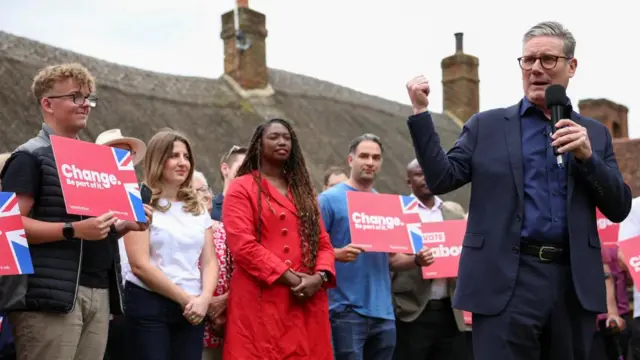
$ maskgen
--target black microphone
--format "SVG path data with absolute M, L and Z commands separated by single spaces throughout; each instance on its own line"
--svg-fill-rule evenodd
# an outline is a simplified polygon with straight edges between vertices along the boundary
M 558 121 L 564 118 L 565 110 L 568 100 L 565 88 L 561 85 L 555 84 L 547 87 L 545 94 L 545 101 L 547 109 L 549 109 L 551 114 L 551 136 L 557 130 L 556 125 Z M 563 161 L 562 154 L 557 153 L 557 148 L 554 147 L 553 150 L 556 157 L 558 166 L 563 168 Z

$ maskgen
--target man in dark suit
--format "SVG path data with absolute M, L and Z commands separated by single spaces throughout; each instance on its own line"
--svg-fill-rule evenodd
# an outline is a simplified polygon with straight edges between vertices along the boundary
M 516 105 L 475 114 L 467 121 L 457 142 L 448 153 L 443 152 L 428 109 L 429 82 L 421 75 L 406 84 L 414 112 L 407 122 L 421 167 L 431 169 L 425 175 L 429 188 L 436 194 L 447 193 L 471 182 L 471 202 L 453 306 L 473 313 L 473 345 L 475 360 L 582 360 L 586 358 L 595 325 L 596 314 L 606 311 L 603 267 L 595 217 L 596 207 L 613 222 L 621 222 L 629 213 L 632 199 L 629 187 L 623 181 L 613 152 L 610 132 L 603 124 L 572 111 L 570 101 L 567 106 L 565 119 L 559 121 L 552 137 L 549 111 L 545 106 L 545 89 L 551 84 L 567 85 L 575 73 L 578 63 L 574 56 L 575 44 L 574 36 L 558 22 L 544 22 L 532 27 L 523 37 L 523 55 L 519 58 L 525 97 Z M 564 159 L 564 168 L 557 165 L 552 146 L 556 146 Z

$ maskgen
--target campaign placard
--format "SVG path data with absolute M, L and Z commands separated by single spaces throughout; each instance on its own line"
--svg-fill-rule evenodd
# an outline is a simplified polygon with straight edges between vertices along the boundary
M 0 276 L 4 276 L 30 274 L 34 272 L 28 245 L 16 194 L 11 192 L 0 192 Z
M 464 323 L 467 325 L 471 325 L 472 323 L 472 313 L 467 311 L 463 311 Z
M 110 211 L 114 212 L 119 219 L 142 222 L 147 222 L 130 151 L 52 135 L 51 141 L 66 208 L 69 214 L 92 216 L 99 216 Z
M 618 235 L 620 224 L 612 222 L 603 215 L 600 210 L 596 208 L 596 217 L 598 233 L 602 247 L 617 247 Z
M 459 260 L 462 249 L 462 244 L 466 230 L 467 220 L 449 220 L 440 222 L 429 222 L 423 223 L 421 227 L 423 238 L 423 245 L 431 249 L 435 259 L 434 263 L 429 266 L 422 268 L 423 278 L 428 279 L 457 277 Z
M 640 281 L 640 236 L 636 236 L 619 242 L 618 243 L 619 248 L 622 253 L 626 263 L 628 271 L 631 276 L 636 287 L 639 287 Z
M 394 195 L 353 191 L 348 191 L 347 198 L 351 239 L 351 243 L 359 246 L 370 252 L 407 253 L 414 254 L 422 248 L 422 241 L 421 222 L 418 210 L 419 200 L 411 196 Z

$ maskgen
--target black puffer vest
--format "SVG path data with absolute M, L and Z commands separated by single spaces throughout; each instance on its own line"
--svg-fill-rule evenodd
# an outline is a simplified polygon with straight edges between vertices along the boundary
M 74 310 L 79 284 L 80 270 L 82 266 L 83 240 L 78 239 L 64 240 L 61 233 L 61 241 L 31 245 L 29 247 L 35 274 L 27 275 L 0 277 L 0 311 L 23 310 L 68 313 Z M 54 157 L 49 137 L 53 130 L 44 124 L 38 135 L 16 149 L 14 153 L 25 152 L 36 158 L 40 168 L 39 191 L 34 197 L 34 204 L 29 217 L 39 221 L 64 223 L 79 221 L 88 217 L 67 214 Z M 122 314 L 122 285 L 118 244 L 118 237 L 116 233 L 110 233 L 107 238 L 114 254 L 114 265 L 110 274 L 110 306 L 112 314 Z

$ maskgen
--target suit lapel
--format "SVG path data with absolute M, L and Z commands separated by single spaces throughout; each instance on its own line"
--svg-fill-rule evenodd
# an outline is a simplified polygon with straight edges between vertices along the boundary
M 504 128 L 505 136 L 511 168 L 514 178 L 520 204 L 522 204 L 524 196 L 523 189 L 523 172 L 522 151 L 521 118 L 519 113 L 520 103 L 507 109 L 505 115 L 505 124 Z
M 297 216 L 297 210 L 294 204 L 290 199 L 292 195 L 291 191 L 288 192 L 288 196 L 285 196 L 278 191 L 267 179 L 263 178 L 262 183 L 263 188 L 268 189 L 269 194 L 271 198 L 281 206 L 287 209 L 293 214 Z
M 571 202 L 572 194 L 574 189 L 575 181 L 573 174 L 573 153 L 568 153 L 564 158 L 566 179 L 567 183 L 567 192 L 566 201 L 567 211 L 569 211 Z M 582 123 L 581 122 L 580 115 L 575 112 L 571 112 L 571 119 L 578 124 Z

